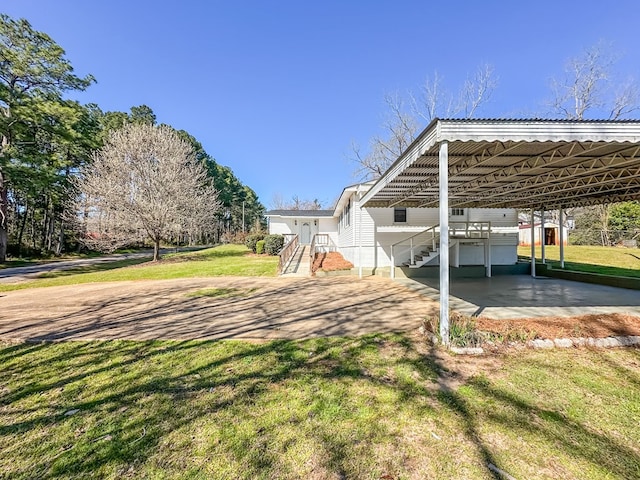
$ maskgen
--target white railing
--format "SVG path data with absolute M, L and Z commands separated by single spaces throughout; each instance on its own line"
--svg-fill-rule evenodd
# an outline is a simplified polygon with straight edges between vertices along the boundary
M 415 265 L 415 260 L 416 252 L 426 247 L 435 252 L 439 245 L 440 229 L 440 225 L 434 225 L 418 233 L 390 245 L 391 267 L 391 278 L 395 278 L 395 258 L 410 252 L 410 265 Z M 487 221 L 474 222 L 466 221 L 464 222 L 450 222 L 449 227 L 449 236 L 455 238 L 476 238 L 480 239 L 489 238 L 491 230 L 491 222 Z
M 458 222 L 449 222 L 449 233 L 450 237 L 463 238 L 489 238 L 491 230 L 491 222 L 487 221 L 483 221 L 471 222 L 472 221 Z
M 393 279 L 394 277 L 395 258 L 408 252 L 410 253 L 410 263 L 411 265 L 415 264 L 415 258 L 416 248 L 430 247 L 432 251 L 436 251 L 438 244 L 440 225 L 436 225 L 418 233 L 392 244 L 390 248 L 391 264 L 391 275 Z M 397 248 L 404 246 L 405 248 L 401 249 Z
M 329 234 L 315 234 L 312 240 L 309 253 L 312 263 L 315 259 L 315 254 L 319 252 L 330 252 L 337 251 L 337 247 L 331 239 Z
M 283 235 L 284 239 L 284 243 L 285 245 L 292 241 L 297 235 L 298 234 L 290 233 L 286 233 L 284 234 Z

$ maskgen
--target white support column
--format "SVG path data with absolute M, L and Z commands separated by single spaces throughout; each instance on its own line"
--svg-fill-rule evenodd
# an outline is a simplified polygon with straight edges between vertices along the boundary
M 439 269 L 440 277 L 440 335 L 444 344 L 449 346 L 449 227 L 448 229 L 449 221 L 448 212 L 449 208 L 448 193 L 448 142 L 441 142 L 439 150 L 439 207 L 440 241 Z
M 459 268 L 460 264 L 459 258 L 460 244 L 459 242 L 456 242 L 453 249 L 453 254 L 451 259 L 450 257 L 450 265 L 454 267 L 455 268 Z
M 491 247 L 491 239 L 490 234 L 489 236 L 486 240 L 485 245 L 485 259 L 486 277 L 490 278 L 492 275 L 492 270 Z
M 359 277 L 361 280 L 363 276 L 362 265 L 362 207 L 363 206 L 359 205 L 358 212 L 358 236 L 359 240 L 358 245 L 358 265 Z
M 544 264 L 546 263 L 545 252 L 545 242 L 546 238 L 545 231 L 545 212 L 544 207 L 541 212 L 541 225 L 540 229 L 541 247 L 541 263 Z
M 530 227 L 531 239 L 531 276 L 534 277 L 536 276 L 535 271 L 535 261 L 536 263 L 535 256 L 535 212 L 533 208 L 531 210 L 531 223 Z
M 560 244 L 559 248 L 560 264 L 560 268 L 564 268 L 564 209 L 560 207 L 559 214 L 559 240 Z
M 395 279 L 395 262 L 394 251 L 394 247 L 395 246 L 391 245 L 390 250 L 390 263 L 391 261 L 390 268 L 390 277 L 391 279 Z

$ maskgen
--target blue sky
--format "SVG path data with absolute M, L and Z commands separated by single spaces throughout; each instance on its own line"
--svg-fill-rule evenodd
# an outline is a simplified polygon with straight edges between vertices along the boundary
M 35 29 L 46 32 L 65 49 L 78 74 L 92 73 L 99 82 L 75 98 L 84 103 L 95 102 L 104 110 L 125 110 L 144 103 L 153 109 L 159 121 L 190 132 L 220 164 L 229 166 L 243 182 L 253 188 L 268 208 L 275 193 L 288 200 L 294 195 L 330 204 L 345 186 L 355 182 L 354 165 L 347 160 L 353 140 L 363 146 L 378 132 L 385 112 L 384 93 L 412 91 L 437 70 L 448 87 L 454 91 L 477 66 L 485 62 L 493 65 L 499 83 L 490 101 L 479 113 L 483 117 L 545 115 L 544 103 L 550 96 L 549 79 L 562 75 L 565 61 L 602 40 L 611 43 L 620 60 L 616 67 L 620 76 L 640 78 L 640 45 L 634 24 L 640 13 L 638 0 L 594 1 L 541 0 L 528 2 L 504 1 L 377 1 L 351 0 L 299 1 L 115 0 L 105 1 L 67 0 L 0 0 L 0 12 L 29 20 Z

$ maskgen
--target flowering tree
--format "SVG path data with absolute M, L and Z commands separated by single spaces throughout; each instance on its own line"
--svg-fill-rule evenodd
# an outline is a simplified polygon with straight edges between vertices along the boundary
M 202 233 L 212 226 L 214 216 L 219 207 L 218 195 L 203 164 L 196 160 L 191 146 L 170 127 L 141 123 L 127 125 L 122 129 L 111 132 L 104 145 L 94 156 L 93 161 L 81 173 L 75 183 L 78 194 L 73 204 L 74 218 L 82 232 L 81 241 L 89 247 L 104 251 L 111 251 L 121 246 L 146 238 L 154 243 L 154 260 L 159 260 L 160 241 L 181 235 Z

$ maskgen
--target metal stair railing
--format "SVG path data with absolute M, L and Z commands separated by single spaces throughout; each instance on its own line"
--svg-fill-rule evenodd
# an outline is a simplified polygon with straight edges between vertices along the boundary
M 415 265 L 415 248 L 426 245 L 434 252 L 438 249 L 440 233 L 440 224 L 429 227 L 422 231 L 390 245 L 391 267 L 391 278 L 395 279 L 395 258 L 399 255 L 410 251 L 410 265 Z M 450 222 L 449 227 L 449 236 L 456 238 L 489 238 L 491 230 L 491 221 L 479 221 L 475 222 L 467 221 L 462 222 Z M 398 251 L 398 247 L 404 245 L 408 247 Z M 422 236 L 426 236 L 424 240 L 418 238 Z

